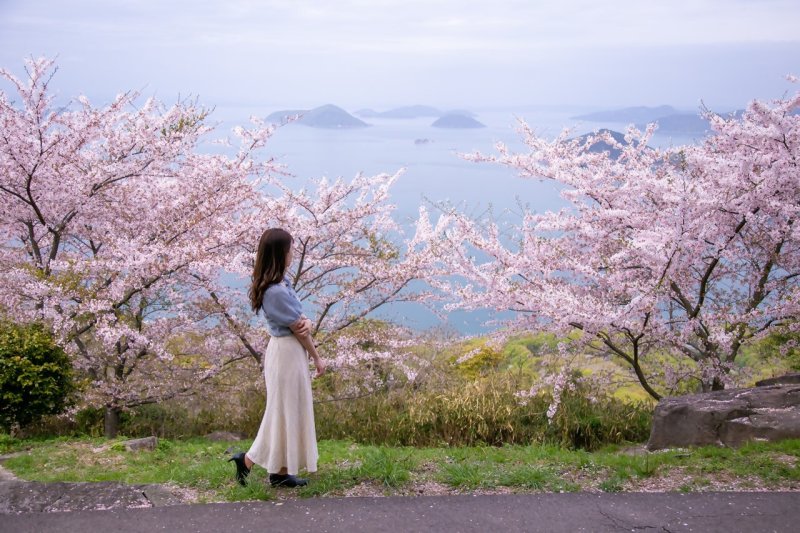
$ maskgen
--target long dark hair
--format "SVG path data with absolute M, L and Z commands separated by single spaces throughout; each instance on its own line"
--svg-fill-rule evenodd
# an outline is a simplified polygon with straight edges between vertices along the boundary
M 260 239 L 256 256 L 249 296 L 252 309 L 256 314 L 262 306 L 264 293 L 269 286 L 279 282 L 283 279 L 286 268 L 286 257 L 291 247 L 293 239 L 288 232 L 280 228 L 270 228 L 263 233 Z

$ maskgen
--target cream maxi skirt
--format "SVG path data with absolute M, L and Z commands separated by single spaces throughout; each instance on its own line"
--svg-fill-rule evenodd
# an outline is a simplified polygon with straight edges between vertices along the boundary
M 271 337 L 265 353 L 264 368 L 267 395 L 266 408 L 257 436 L 247 454 L 253 462 L 263 467 L 270 473 L 277 473 L 285 466 L 289 474 L 296 475 L 302 468 L 312 473 L 317 470 L 318 451 L 316 439 L 311 382 L 307 352 L 293 335 L 278 337 Z

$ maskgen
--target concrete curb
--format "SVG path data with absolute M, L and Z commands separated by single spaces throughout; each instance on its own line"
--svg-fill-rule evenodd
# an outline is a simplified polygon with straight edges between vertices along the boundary
M 604 494 L 579 493 L 519 495 L 358 498 L 325 498 L 279 502 L 248 502 L 60 513 L 8 514 L 0 517 L 0 531 L 18 533 L 113 531 L 119 533 L 147 531 L 194 532 L 251 532 L 276 531 L 309 532 L 384 532 L 388 533 L 425 531 L 462 532 L 567 532 L 668 531 L 722 532 L 757 531 L 794 532 L 800 519 L 800 493 L 741 493 L 626 493 Z
M 129 485 L 113 482 L 70 483 L 64 482 L 47 483 L 18 481 L 1 481 L 0 486 L 0 513 L 7 514 L 55 512 L 159 507 L 184 503 L 166 488 L 160 485 Z

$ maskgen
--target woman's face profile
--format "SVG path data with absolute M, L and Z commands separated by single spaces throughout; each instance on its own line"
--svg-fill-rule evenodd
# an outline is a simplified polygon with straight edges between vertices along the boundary
M 293 258 L 293 249 L 290 245 L 290 247 L 286 256 L 286 268 L 288 269 L 292 262 Z

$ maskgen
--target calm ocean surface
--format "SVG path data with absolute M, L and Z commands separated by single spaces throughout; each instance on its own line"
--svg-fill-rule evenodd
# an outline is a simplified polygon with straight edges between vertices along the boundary
M 442 129 L 430 127 L 434 118 L 410 119 L 364 119 L 372 126 L 367 128 L 338 130 L 313 128 L 294 124 L 279 128 L 268 143 L 263 155 L 285 165 L 290 175 L 285 182 L 300 189 L 311 178 L 321 177 L 350 179 L 359 172 L 366 174 L 393 173 L 404 167 L 405 172 L 392 188 L 392 202 L 396 205 L 395 216 L 410 237 L 420 204 L 427 205 L 435 221 L 435 208 L 431 204 L 443 202 L 460 206 L 462 211 L 478 215 L 491 206 L 494 218 L 503 221 L 517 221 L 520 203 L 537 212 L 557 209 L 563 205 L 555 184 L 519 178 L 510 170 L 497 165 L 464 161 L 458 154 L 479 151 L 486 154 L 495 153 L 494 144 L 502 141 L 514 150 L 525 150 L 517 129 L 517 117 L 522 118 L 540 134 L 552 138 L 565 127 L 575 128 L 573 134 L 578 135 L 604 127 L 624 131 L 626 124 L 580 122 L 569 118 L 591 110 L 583 108 L 531 108 L 518 111 L 475 111 L 477 119 L 488 127 L 479 129 Z M 420 329 L 441 325 L 440 319 L 423 307 L 412 304 L 396 304 L 380 310 L 377 316 Z M 484 322 L 509 316 L 488 310 L 476 312 L 455 312 L 448 315 L 445 324 L 463 334 L 479 334 L 494 328 Z M 250 114 L 265 116 L 275 109 L 217 108 L 211 118 L 221 122 L 216 134 L 224 134 L 235 125 L 246 125 Z M 689 144 L 692 139 L 657 135 L 652 145 Z M 416 144 L 416 139 L 428 139 L 428 143 Z

